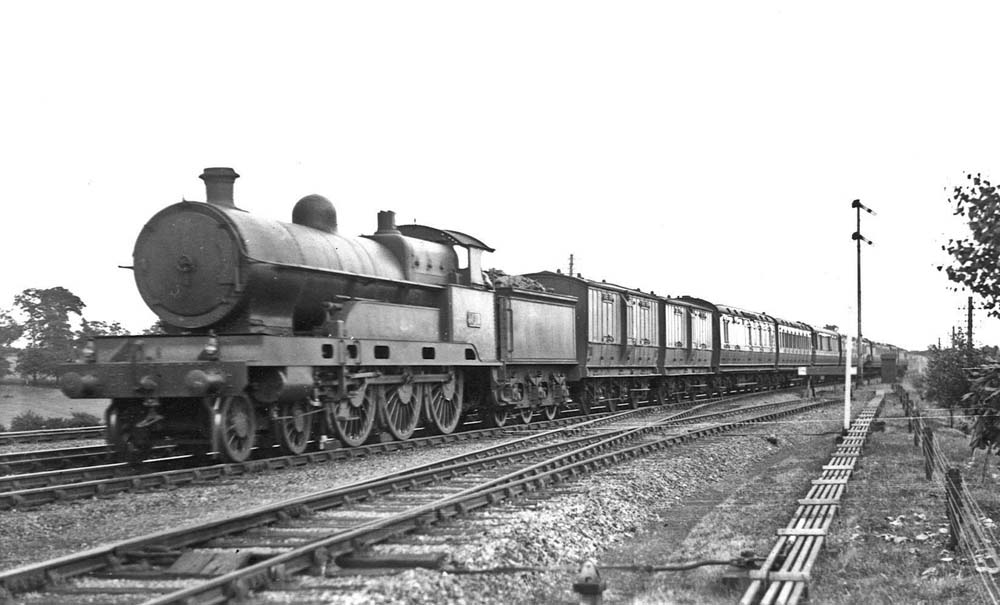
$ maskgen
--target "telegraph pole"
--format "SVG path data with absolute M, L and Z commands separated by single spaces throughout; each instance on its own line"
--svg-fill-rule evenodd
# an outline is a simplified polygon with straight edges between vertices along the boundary
M 863 377 L 863 359 L 862 321 L 861 304 L 862 300 L 861 273 L 861 243 L 863 241 L 870 245 L 874 245 L 872 241 L 865 238 L 861 233 L 861 211 L 863 210 L 872 215 L 876 215 L 875 211 L 863 205 L 858 198 L 852 201 L 851 207 L 855 209 L 857 215 L 856 230 L 852 235 L 852 239 L 857 242 L 857 332 L 856 336 L 857 340 L 858 356 L 857 366 L 858 370 L 857 380 L 859 384 Z
M 973 305 L 972 296 L 969 296 L 967 300 L 967 348 L 971 350 L 973 347 L 972 334 L 973 336 Z

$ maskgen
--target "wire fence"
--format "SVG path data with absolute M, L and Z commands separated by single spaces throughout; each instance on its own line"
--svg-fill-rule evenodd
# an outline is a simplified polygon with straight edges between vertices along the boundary
M 927 421 L 929 416 L 924 416 L 919 406 L 905 389 L 895 384 L 895 390 L 901 401 L 908 424 L 908 431 L 913 434 L 914 446 L 921 448 L 925 461 L 925 475 L 927 480 L 934 480 L 935 474 L 942 483 L 946 494 L 945 502 L 949 521 L 951 539 L 950 548 L 963 550 L 971 558 L 978 580 L 977 589 L 984 602 L 1000 605 L 1000 586 L 997 581 L 997 576 L 1000 572 L 1000 560 L 997 556 L 998 543 L 992 522 L 979 505 L 963 480 L 960 467 L 950 461 L 940 447 L 935 446 L 933 427 Z

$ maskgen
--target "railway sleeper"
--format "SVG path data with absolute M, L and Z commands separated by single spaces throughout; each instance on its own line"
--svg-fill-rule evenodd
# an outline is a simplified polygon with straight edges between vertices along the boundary
M 362 553 L 351 553 L 338 557 L 334 562 L 341 568 L 355 569 L 359 568 L 376 569 L 411 569 L 415 568 L 430 569 L 442 569 L 450 556 L 447 552 L 432 552 L 430 553 L 398 553 L 384 554 Z

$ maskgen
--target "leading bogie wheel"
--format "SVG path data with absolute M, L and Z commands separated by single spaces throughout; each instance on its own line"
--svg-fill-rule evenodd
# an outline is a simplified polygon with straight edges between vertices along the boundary
M 356 447 L 362 445 L 370 436 L 375 419 L 376 411 L 373 389 L 364 383 L 352 391 L 348 397 L 338 401 L 324 402 L 324 419 L 327 427 L 341 442 L 350 447 Z
M 397 385 L 382 385 L 377 387 L 379 404 L 381 425 L 397 440 L 407 440 L 415 431 L 420 415 L 424 388 L 422 384 L 409 382 Z
M 135 426 L 145 417 L 146 413 L 140 402 L 115 401 L 106 412 L 107 441 L 111 446 L 116 455 L 120 460 L 131 463 L 140 463 L 148 457 L 152 449 L 152 439 L 148 429 Z
M 543 406 L 542 409 L 545 419 L 549 421 L 555 420 L 558 414 L 558 406 L 556 405 Z
M 447 382 L 431 385 L 428 398 L 425 407 L 425 419 L 433 431 L 442 434 L 451 434 L 457 427 L 461 417 L 464 393 L 462 377 L 459 373 Z
M 216 436 L 218 449 L 223 459 L 235 462 L 242 462 L 249 458 L 255 445 L 257 426 L 254 407 L 247 397 L 240 395 L 232 395 L 221 399 L 213 417 L 213 427 Z
M 295 455 L 302 454 L 306 449 L 312 433 L 312 418 L 308 401 L 303 399 L 287 403 L 282 403 L 279 407 L 279 417 L 276 421 L 275 431 L 279 444 L 283 451 Z
M 529 407 L 519 409 L 519 416 L 523 424 L 530 424 L 533 414 L 533 408 Z

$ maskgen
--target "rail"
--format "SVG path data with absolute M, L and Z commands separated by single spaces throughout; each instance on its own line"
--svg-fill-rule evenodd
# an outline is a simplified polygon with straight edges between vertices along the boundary
M 100 438 L 104 436 L 105 426 L 96 426 L 26 431 L 0 432 L 0 445 L 7 445 L 17 443 L 27 443 L 89 438 Z

